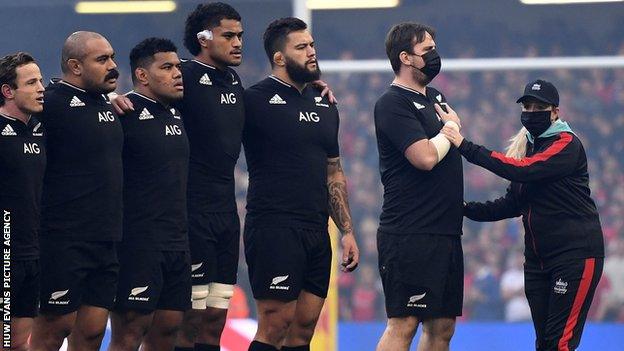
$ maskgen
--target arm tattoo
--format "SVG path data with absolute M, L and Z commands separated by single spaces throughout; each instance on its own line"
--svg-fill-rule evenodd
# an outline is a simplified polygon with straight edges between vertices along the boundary
M 329 211 L 331 216 L 338 228 L 343 234 L 352 233 L 353 229 L 348 200 L 348 196 L 346 183 L 343 171 L 339 159 L 334 161 L 328 161 L 328 169 L 329 173 L 338 173 L 341 175 L 328 181 L 328 195 Z

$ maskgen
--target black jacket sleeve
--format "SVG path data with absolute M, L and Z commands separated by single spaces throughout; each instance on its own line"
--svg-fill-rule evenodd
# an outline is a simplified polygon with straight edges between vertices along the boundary
M 507 189 L 506 193 L 504 196 L 492 201 L 488 201 L 484 203 L 474 202 L 469 202 L 465 204 L 463 213 L 465 217 L 475 221 L 483 222 L 496 221 L 508 218 L 518 217 L 521 213 L 521 208 L 518 197 L 514 193 L 512 186 L 510 185 Z
M 459 148 L 460 153 L 470 162 L 485 168 L 499 176 L 514 182 L 520 182 L 524 183 L 565 177 L 573 172 L 576 166 L 580 149 L 580 144 L 571 133 L 564 132 L 559 134 L 558 138 L 546 149 L 528 157 L 517 160 L 495 151 L 491 151 L 484 147 L 473 143 L 464 139 Z

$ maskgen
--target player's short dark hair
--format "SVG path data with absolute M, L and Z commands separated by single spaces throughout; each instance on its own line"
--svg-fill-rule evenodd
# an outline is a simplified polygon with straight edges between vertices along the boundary
M 391 64 L 392 68 L 395 73 L 399 72 L 401 65 L 399 55 L 403 50 L 409 53 L 413 53 L 413 46 L 424 41 L 427 32 L 435 39 L 435 30 L 431 27 L 422 24 L 411 22 L 405 22 L 393 26 L 388 33 L 385 42 L 386 52 Z
M 293 17 L 288 17 L 275 20 L 271 22 L 265 31 L 263 37 L 265 51 L 272 66 L 273 66 L 273 57 L 276 52 L 283 50 L 287 37 L 290 33 L 307 29 L 306 23 L 300 19 Z
M 130 52 L 130 64 L 132 75 L 132 81 L 136 83 L 135 71 L 137 67 L 146 68 L 153 63 L 155 59 L 154 55 L 163 52 L 177 52 L 177 48 L 173 42 L 167 39 L 151 37 L 144 40 L 137 44 Z
M 184 45 L 192 55 L 197 55 L 200 53 L 201 49 L 197 36 L 198 33 L 206 29 L 211 29 L 220 25 L 221 20 L 226 19 L 241 21 L 241 15 L 231 6 L 221 2 L 215 2 L 198 5 L 195 10 L 188 15 L 185 26 Z
M 35 59 L 29 54 L 25 52 L 19 52 L 7 55 L 1 58 L 0 59 L 0 87 L 5 84 L 9 85 L 12 89 L 17 89 L 16 78 L 17 80 L 17 68 L 24 65 L 31 63 L 36 63 Z M 5 104 L 5 100 L 4 96 L 0 92 L 0 106 L 3 106 Z

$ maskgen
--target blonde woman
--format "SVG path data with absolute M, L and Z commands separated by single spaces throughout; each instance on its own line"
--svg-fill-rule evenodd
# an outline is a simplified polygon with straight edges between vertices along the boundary
M 559 118 L 559 94 L 552 83 L 542 80 L 537 80 L 526 85 L 523 96 L 516 101 L 522 105 L 521 121 L 524 127 L 512 140 L 506 155 L 467 141 L 457 130 L 445 127 L 442 132 L 467 160 L 511 181 L 504 197 L 483 203 L 469 202 L 464 205 L 464 216 L 477 221 L 493 221 L 522 216 L 525 232 L 525 291 L 530 307 L 536 334 L 536 350 L 573 350 L 578 347 L 586 317 L 603 268 L 604 248 L 602 231 L 596 206 L 590 195 L 586 154 L 581 142 L 568 125 Z M 437 106 L 438 113 L 443 117 L 446 113 Z

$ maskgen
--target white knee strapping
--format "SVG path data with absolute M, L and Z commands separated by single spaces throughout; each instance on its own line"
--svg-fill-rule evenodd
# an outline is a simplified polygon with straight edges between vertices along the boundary
M 206 306 L 209 307 L 221 309 L 228 309 L 230 301 L 233 295 L 234 291 L 234 285 L 217 283 L 209 283 L 209 293 L 206 299 Z
M 193 285 L 192 288 L 192 292 L 191 296 L 192 302 L 192 309 L 206 309 L 206 302 L 209 295 L 209 285 Z

